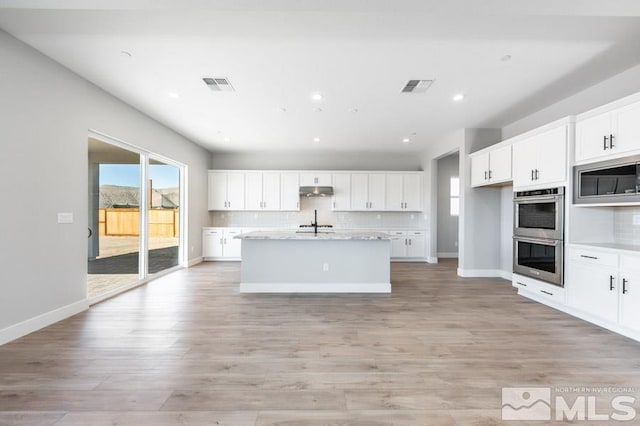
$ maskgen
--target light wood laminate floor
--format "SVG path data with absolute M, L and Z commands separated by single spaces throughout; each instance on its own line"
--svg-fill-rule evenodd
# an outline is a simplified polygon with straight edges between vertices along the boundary
M 95 306 L 88 311 L 0 347 L 0 425 L 376 425 L 501 424 L 501 387 L 640 386 L 640 344 L 516 295 L 509 282 L 498 279 L 463 279 L 456 276 L 454 261 L 438 264 L 396 263 L 392 265 L 392 295 L 239 295 L 239 263 L 207 263 L 177 272 Z

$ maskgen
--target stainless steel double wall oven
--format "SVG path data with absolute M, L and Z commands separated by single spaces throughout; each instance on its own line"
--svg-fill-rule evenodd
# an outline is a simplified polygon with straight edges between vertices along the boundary
M 513 271 L 518 274 L 538 279 L 559 286 L 563 286 L 564 256 L 563 252 L 564 234 L 564 187 L 526 191 L 514 192 L 514 230 Z

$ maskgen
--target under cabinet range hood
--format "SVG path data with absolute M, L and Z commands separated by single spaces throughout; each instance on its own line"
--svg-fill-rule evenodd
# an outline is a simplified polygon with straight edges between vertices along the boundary
M 329 186 L 301 186 L 299 192 L 300 196 L 311 197 L 325 197 L 334 195 L 333 187 Z

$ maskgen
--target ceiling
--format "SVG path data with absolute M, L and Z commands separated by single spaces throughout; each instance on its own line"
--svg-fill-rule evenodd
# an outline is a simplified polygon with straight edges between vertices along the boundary
M 562 1 L 478 0 L 366 0 L 110 0 L 0 0 L 0 27 L 119 98 L 211 151 L 339 151 L 420 152 L 441 136 L 456 129 L 474 127 L 501 127 L 604 79 L 640 63 L 640 2 L 633 0 L 566 0 Z M 228 77 L 236 92 L 213 92 L 202 82 L 203 77 Z M 400 91 L 409 79 L 435 79 L 427 93 L 407 94 Z M 458 92 L 466 96 L 461 102 L 451 100 Z M 312 93 L 322 93 L 322 101 L 311 100 Z

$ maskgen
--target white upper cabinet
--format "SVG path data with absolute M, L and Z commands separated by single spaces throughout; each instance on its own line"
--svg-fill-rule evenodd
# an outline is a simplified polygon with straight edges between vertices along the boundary
M 351 175 L 351 210 L 362 211 L 381 211 L 385 210 L 386 189 L 386 175 L 383 173 L 355 173 Z
M 331 173 L 321 172 L 300 172 L 300 186 L 331 186 L 332 182 L 332 177 Z
M 494 148 L 489 148 L 471 156 L 471 183 L 474 187 L 501 183 L 511 181 L 512 177 L 512 147 L 510 144 Z
M 334 192 L 332 200 L 332 210 L 337 211 L 346 211 L 351 210 L 351 173 L 334 173 L 332 176 L 332 184 Z
M 391 211 L 422 211 L 422 173 L 390 173 L 386 175 L 386 210 Z
M 513 180 L 514 188 L 529 187 L 542 187 L 554 184 L 561 185 L 565 183 L 567 176 L 567 125 L 559 127 L 517 142 L 513 144 Z
M 244 205 L 245 195 L 245 174 L 241 172 L 227 172 L 209 171 L 208 178 L 208 210 L 242 210 L 246 207 Z
M 576 162 L 585 162 L 624 155 L 630 152 L 640 150 L 640 102 L 635 102 L 597 115 L 585 114 L 577 117 L 576 126 L 576 144 L 575 157 Z
M 286 211 L 300 211 L 299 178 L 299 173 L 283 172 L 281 175 L 281 210 Z
M 267 172 L 263 173 L 259 172 L 247 172 L 245 175 L 245 210 L 280 210 L 280 173 Z

